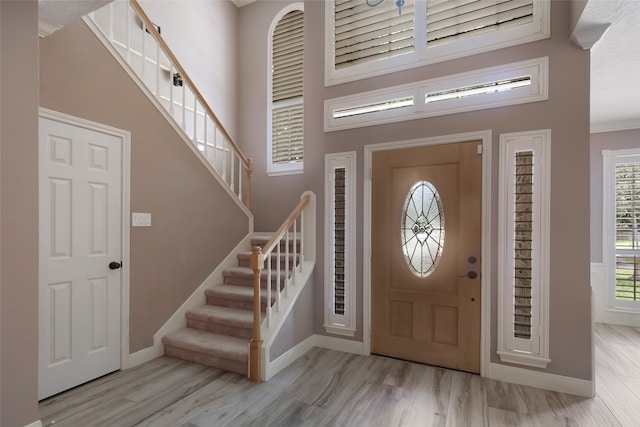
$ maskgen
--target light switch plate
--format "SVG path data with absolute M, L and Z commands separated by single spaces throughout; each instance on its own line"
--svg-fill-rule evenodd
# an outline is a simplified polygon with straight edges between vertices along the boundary
M 132 226 L 135 227 L 150 227 L 151 225 L 151 213 L 134 213 L 136 212 L 132 213 Z

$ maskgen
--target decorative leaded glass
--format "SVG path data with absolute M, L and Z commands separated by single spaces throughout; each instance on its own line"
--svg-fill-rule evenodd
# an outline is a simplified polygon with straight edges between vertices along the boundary
M 420 181 L 411 188 L 404 203 L 401 227 L 401 242 L 404 255 L 411 270 L 414 274 L 421 278 L 428 276 L 435 268 L 442 253 L 444 242 L 444 218 L 441 199 L 439 193 L 433 185 L 426 181 Z

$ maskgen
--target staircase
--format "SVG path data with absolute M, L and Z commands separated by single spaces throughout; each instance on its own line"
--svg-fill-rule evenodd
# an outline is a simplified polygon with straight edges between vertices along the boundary
M 237 255 L 238 266 L 223 271 L 223 284 L 205 290 L 207 304 L 186 312 L 187 327 L 165 335 L 162 340 L 166 355 L 247 375 L 248 371 L 249 342 L 252 337 L 253 317 L 253 271 L 249 266 L 252 252 L 242 252 Z M 264 247 L 272 235 L 271 233 L 254 233 L 251 242 L 252 247 L 257 246 Z M 272 275 L 271 286 L 272 290 L 271 305 L 276 303 L 275 291 L 279 284 L 281 291 L 284 287 L 285 278 L 283 273 L 278 283 L 276 276 Z M 292 242 L 288 257 L 281 256 L 281 268 L 283 272 L 288 262 L 290 272 L 293 268 L 294 262 Z M 261 292 L 261 306 L 264 318 L 267 307 L 267 292 Z M 261 278 L 261 287 L 266 290 L 268 274 L 264 273 Z M 277 260 L 273 258 L 271 268 L 275 268 Z M 296 253 L 300 254 L 298 238 Z M 281 241 L 282 253 L 285 243 Z
M 113 2 L 83 18 L 85 22 L 178 134 L 247 216 L 249 224 L 248 236 L 252 236 L 251 247 L 261 247 L 262 251 L 237 253 L 237 267 L 225 268 L 233 263 L 233 255 L 229 256 L 154 335 L 153 355 L 164 354 L 246 375 L 253 381 L 263 381 L 269 378 L 269 349 L 303 289 L 310 281 L 315 265 L 316 198 L 312 192 L 304 192 L 298 205 L 275 233 L 253 233 L 253 217 L 251 213 L 251 177 L 254 164 L 242 152 L 222 125 L 193 82 L 136 0 Z M 247 243 L 245 238 L 238 246 L 244 248 Z M 254 294 L 260 302 L 254 304 Z

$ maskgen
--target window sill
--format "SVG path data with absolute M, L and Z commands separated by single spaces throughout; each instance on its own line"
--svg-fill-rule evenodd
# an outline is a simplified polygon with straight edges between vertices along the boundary
M 530 353 L 523 353 L 511 351 L 498 351 L 498 356 L 499 355 L 502 362 L 510 363 L 514 364 L 523 365 L 536 368 L 546 368 L 548 364 L 551 360 L 548 358 L 539 355 L 535 355 Z
M 355 336 L 355 329 L 353 328 L 344 327 L 336 325 L 326 325 L 325 323 L 324 327 L 326 332 L 330 334 L 345 336 L 351 337 Z
M 275 170 L 267 170 L 266 172 L 268 176 L 277 176 L 294 175 L 303 174 L 304 170 L 302 166 L 301 167 L 293 169 Z

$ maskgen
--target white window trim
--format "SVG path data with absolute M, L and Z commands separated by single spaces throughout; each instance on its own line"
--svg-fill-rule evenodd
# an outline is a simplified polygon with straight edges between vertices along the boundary
M 422 81 L 325 100 L 324 105 L 324 131 L 327 132 L 396 122 L 492 108 L 548 100 L 548 87 L 549 57 L 543 57 L 534 59 L 501 65 Z M 508 79 L 517 78 L 523 76 L 531 76 L 531 85 L 506 91 L 490 93 L 426 103 L 425 98 L 426 94 Z M 413 105 L 394 109 L 339 118 L 334 118 L 334 111 L 388 101 L 413 96 Z
M 266 171 L 268 176 L 276 176 L 285 175 L 302 174 L 304 167 L 304 161 L 298 162 L 292 162 L 284 164 L 274 164 L 272 161 L 272 111 L 273 107 L 272 88 L 272 76 L 271 72 L 273 65 L 273 37 L 276 26 L 285 15 L 290 12 L 296 10 L 304 11 L 304 3 L 300 2 L 288 4 L 274 18 L 269 28 L 267 40 L 267 56 L 268 60 L 267 69 L 267 130 L 266 134 L 267 138 L 267 145 L 266 149 L 267 163 Z M 293 105 L 299 103 L 296 101 Z
M 603 235 L 602 258 L 605 268 L 605 283 L 607 299 L 606 311 L 615 313 L 640 314 L 640 302 L 617 300 L 615 296 L 616 288 L 616 271 L 615 256 L 616 252 L 615 243 L 615 221 L 616 217 L 615 208 L 615 169 L 617 163 L 636 162 L 640 162 L 640 149 L 624 149 L 620 150 L 603 150 Z
M 356 151 L 349 152 L 326 154 L 325 159 L 325 227 L 327 234 L 325 241 L 325 313 L 324 328 L 327 333 L 345 336 L 354 337 L 356 330 L 356 202 L 356 178 L 357 174 L 356 165 Z M 337 168 L 345 168 L 345 265 L 345 309 L 343 315 L 337 314 L 333 311 L 334 303 L 334 272 L 333 257 L 334 239 L 333 222 L 335 202 L 333 183 L 333 171 Z
M 498 241 L 498 351 L 501 361 L 539 368 L 545 368 L 550 361 L 549 356 L 549 265 L 550 243 L 550 155 L 551 129 L 534 131 L 500 134 L 500 154 L 499 171 L 500 175 Z M 531 339 L 514 338 L 513 325 L 514 321 L 513 314 L 514 295 L 513 291 L 514 249 L 513 227 L 514 221 L 515 154 L 520 151 L 534 151 L 533 227 L 532 234 L 534 243 L 532 247 L 532 302 Z
M 422 0 L 415 0 L 415 52 L 345 68 L 340 70 L 335 69 L 333 53 L 335 25 L 334 20 L 334 1 L 325 1 L 325 86 L 329 86 L 372 77 L 454 59 L 486 52 L 535 41 L 550 37 L 550 16 L 551 2 L 547 0 L 533 0 L 533 22 L 480 35 L 471 38 L 432 47 L 427 47 L 426 40 L 426 2 Z

